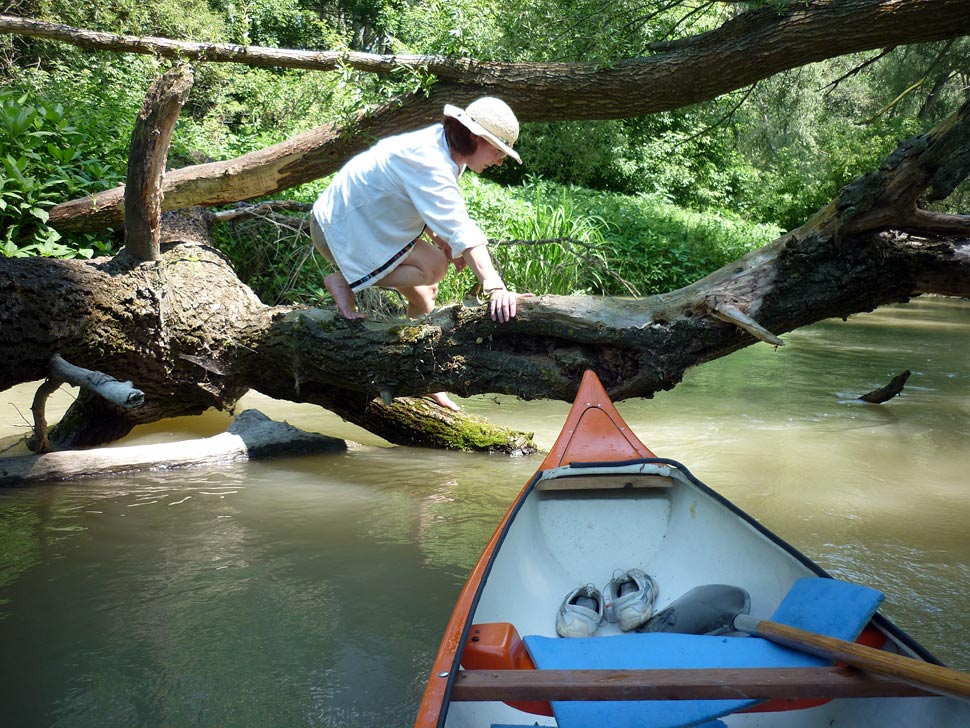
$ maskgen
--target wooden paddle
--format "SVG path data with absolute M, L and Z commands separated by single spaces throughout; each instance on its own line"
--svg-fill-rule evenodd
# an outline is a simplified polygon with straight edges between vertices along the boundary
M 866 671 L 895 678 L 912 685 L 943 695 L 963 700 L 970 700 L 970 675 L 959 671 L 878 649 L 804 630 L 768 620 L 759 620 L 747 614 L 738 614 L 733 623 L 737 630 L 761 637 L 777 644 L 838 662 Z

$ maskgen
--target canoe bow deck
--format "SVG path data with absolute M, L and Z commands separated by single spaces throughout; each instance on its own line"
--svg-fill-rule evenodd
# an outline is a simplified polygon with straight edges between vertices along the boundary
M 690 658 L 657 672 L 640 672 L 642 665 L 619 660 L 620 646 L 628 641 L 636 654 L 653 638 L 649 651 L 676 652 L 698 635 L 621 634 L 617 626 L 604 621 L 589 644 L 606 662 L 571 656 L 554 671 L 542 649 L 583 652 L 581 644 L 556 636 L 555 616 L 564 595 L 577 586 L 591 582 L 601 589 L 615 569 L 642 568 L 659 583 L 658 610 L 698 585 L 720 583 L 740 586 L 750 593 L 752 616 L 770 617 L 799 579 L 828 576 L 821 568 L 690 474 L 681 464 L 657 457 L 629 430 L 594 373 L 587 372 L 559 438 L 499 525 L 462 590 L 440 646 L 417 717 L 416 728 L 482 728 L 543 725 L 564 728 L 688 725 L 788 728 L 807 726 L 970 726 L 970 705 L 950 698 L 928 697 L 919 688 L 817 662 L 780 668 L 772 664 L 716 664 Z M 861 618 L 865 639 L 890 651 L 932 661 L 930 654 L 878 613 L 869 623 L 869 612 Z M 616 702 L 602 684 L 604 672 L 588 674 L 593 666 L 611 671 L 607 682 L 613 691 L 626 679 L 626 700 Z M 718 637 L 732 651 L 738 643 L 762 642 L 758 638 Z M 777 696 L 826 699 L 806 703 L 758 700 Z M 714 654 L 709 645 L 696 648 L 702 654 Z M 517 707 L 495 699 L 499 695 Z

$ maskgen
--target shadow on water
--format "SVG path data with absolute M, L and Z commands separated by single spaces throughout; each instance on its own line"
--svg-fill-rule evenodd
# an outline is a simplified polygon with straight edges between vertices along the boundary
M 0 491 L 0 636 L 4 678 L 0 683 L 5 725 L 84 728 L 88 726 L 407 726 L 411 722 L 435 648 L 463 580 L 508 504 L 538 464 L 539 458 L 517 459 L 394 448 L 315 407 L 273 401 L 253 394 L 242 403 L 302 428 L 360 442 L 345 453 L 263 461 L 217 469 L 152 473 Z M 655 453 L 684 462 L 694 473 L 837 575 L 873 585 L 887 593 L 886 612 L 940 657 L 957 667 L 970 668 L 964 645 L 970 622 L 964 599 L 970 588 L 970 495 L 966 473 L 970 471 L 970 303 L 945 299 L 924 300 L 790 333 L 782 350 L 759 344 L 689 372 L 683 384 L 650 400 L 620 402 L 619 410 Z M 509 426 L 534 431 L 541 447 L 551 446 L 569 406 L 562 402 L 520 402 L 513 397 L 480 397 L 462 401 L 465 409 Z M 126 443 L 168 441 L 223 432 L 230 419 L 221 413 L 139 427 Z M 901 396 L 883 405 L 866 405 L 855 400 L 908 367 L 913 373 Z M 4 393 L 0 439 L 18 434 L 23 426 L 9 400 L 28 411 L 31 388 Z

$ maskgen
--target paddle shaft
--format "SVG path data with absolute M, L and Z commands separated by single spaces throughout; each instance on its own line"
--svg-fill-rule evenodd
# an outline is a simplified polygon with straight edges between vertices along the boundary
M 735 627 L 739 630 L 758 636 L 778 644 L 842 663 L 860 669 L 883 675 L 891 676 L 935 693 L 964 700 L 970 699 L 970 675 L 959 671 L 878 649 L 800 629 L 768 620 L 758 620 L 742 613 L 735 620 Z

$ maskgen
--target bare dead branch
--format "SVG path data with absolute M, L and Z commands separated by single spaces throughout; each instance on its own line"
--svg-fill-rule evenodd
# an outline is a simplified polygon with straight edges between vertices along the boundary
M 177 120 L 193 82 L 193 74 L 190 66 L 184 65 L 170 70 L 158 78 L 147 93 L 135 125 L 130 145 L 125 198 L 125 248 L 128 254 L 141 261 L 156 260 L 159 256 L 160 225 L 163 199 L 162 183 L 169 147 Z
M 863 402 L 879 404 L 888 401 L 900 393 L 909 377 L 911 373 L 908 369 L 902 373 L 893 378 L 886 386 L 870 392 L 859 397 Z
M 841 82 L 858 74 L 870 66 L 874 64 L 892 52 L 896 48 L 887 48 L 876 56 L 856 66 L 846 73 L 825 85 L 821 90 L 825 90 L 826 96 L 834 92 Z

